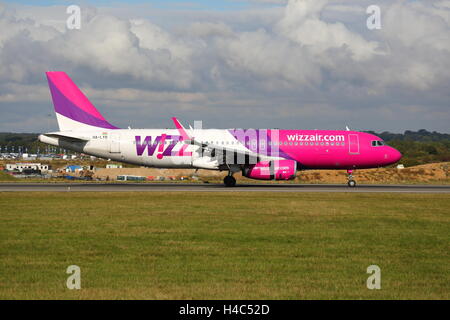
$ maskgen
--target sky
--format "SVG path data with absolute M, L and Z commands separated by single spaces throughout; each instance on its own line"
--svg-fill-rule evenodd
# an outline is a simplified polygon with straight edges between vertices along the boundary
M 171 117 L 176 116 L 185 124 L 202 119 L 204 128 L 344 129 L 400 132 L 421 129 L 450 133 L 450 0 L 276 0 L 102 1 L 33 1 L 0 1 L 0 132 L 45 132 L 58 130 L 44 71 L 66 71 L 109 122 L 119 127 L 146 128 L 172 128 Z M 67 6 L 77 3 L 81 10 L 81 27 L 78 31 L 66 28 Z M 366 10 L 371 4 L 380 7 L 381 29 L 370 30 L 367 26 L 369 15 Z

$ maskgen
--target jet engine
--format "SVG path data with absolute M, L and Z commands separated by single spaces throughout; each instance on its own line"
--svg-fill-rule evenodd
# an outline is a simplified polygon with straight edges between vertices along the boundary
M 259 180 L 291 180 L 295 178 L 297 169 L 297 165 L 296 161 L 292 160 L 273 160 L 271 161 L 262 161 L 248 167 L 243 170 L 243 175 L 248 178 Z

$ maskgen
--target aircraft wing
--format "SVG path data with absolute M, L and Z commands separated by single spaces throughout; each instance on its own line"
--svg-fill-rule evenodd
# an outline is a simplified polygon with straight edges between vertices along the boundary
M 202 148 L 202 152 L 207 151 L 211 153 L 211 158 L 223 154 L 223 163 L 242 164 L 255 164 L 263 159 L 273 159 L 273 157 L 264 156 L 244 148 L 232 148 L 221 145 L 214 144 L 201 142 L 195 139 L 195 137 L 190 136 L 187 131 L 182 125 L 177 118 L 173 117 L 172 119 L 181 136 L 184 143 L 190 145 L 196 145 Z
M 208 143 L 208 144 L 198 141 L 194 138 L 189 138 L 191 139 L 183 141 L 187 144 L 194 145 L 201 147 L 203 151 L 207 151 L 211 152 L 212 157 L 221 154 L 224 156 L 224 162 L 226 163 L 229 161 L 235 161 L 232 163 L 239 164 L 246 164 L 250 163 L 255 164 L 261 160 L 261 156 L 256 153 L 249 150 L 244 150 L 235 148 L 225 147 L 220 145 L 212 144 Z M 244 163 L 240 163 L 235 159 L 242 159 Z

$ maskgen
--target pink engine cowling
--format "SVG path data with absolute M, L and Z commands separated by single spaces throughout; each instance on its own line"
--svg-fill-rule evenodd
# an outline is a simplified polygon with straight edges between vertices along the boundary
M 295 178 L 296 173 L 297 169 L 297 165 L 296 161 L 292 160 L 275 160 L 271 161 L 262 161 L 245 169 L 244 172 L 244 176 L 252 179 L 261 180 L 291 180 Z

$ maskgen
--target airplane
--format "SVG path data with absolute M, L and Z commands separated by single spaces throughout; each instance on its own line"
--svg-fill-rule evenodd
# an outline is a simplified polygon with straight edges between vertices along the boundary
M 356 182 L 353 177 L 354 170 L 387 166 L 395 163 L 403 157 L 399 151 L 389 146 L 380 138 L 372 134 L 348 130 L 305 130 L 253 129 L 204 129 L 196 127 L 185 128 L 176 118 L 172 118 L 176 129 L 121 129 L 108 122 L 65 72 L 46 72 L 49 87 L 60 131 L 46 133 L 39 136 L 40 141 L 47 144 L 106 159 L 142 166 L 160 168 L 186 168 L 228 171 L 224 179 L 225 187 L 235 187 L 236 181 L 233 175 L 237 172 L 250 179 L 263 180 L 291 180 L 295 178 L 298 171 L 312 169 L 324 169 L 347 170 L 348 187 L 356 187 Z

